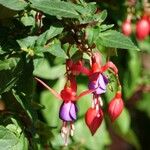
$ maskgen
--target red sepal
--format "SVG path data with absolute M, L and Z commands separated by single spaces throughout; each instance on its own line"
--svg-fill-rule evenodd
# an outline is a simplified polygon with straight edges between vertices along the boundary
M 92 108 L 89 108 L 86 113 L 85 116 L 85 120 L 86 124 L 90 130 L 92 135 L 94 135 L 95 134 L 97 130 L 100 126 L 103 120 L 103 113 L 102 109 L 99 109 L 99 113 L 98 111 L 97 113 L 96 109 Z M 98 117 L 98 112 L 99 114 L 99 115 Z
M 122 92 L 118 91 L 115 96 L 110 102 L 108 108 L 108 114 L 112 122 L 113 122 L 118 118 L 122 111 L 124 107 L 124 105 L 123 101 L 121 97 L 121 93 Z
M 39 78 L 35 77 L 36 80 L 49 90 L 54 96 L 60 100 L 62 100 L 61 96 L 54 90 L 51 88 L 45 83 L 41 80 Z
M 79 94 L 80 95 L 76 97 L 76 100 L 78 100 L 82 97 L 89 94 L 93 93 L 95 90 L 96 89 L 92 90 L 86 90 Z
M 76 92 L 75 92 L 69 87 L 65 87 L 61 92 L 60 94 L 62 99 L 67 102 L 70 101 L 75 101 L 76 99 Z
M 106 70 L 110 69 L 115 73 L 113 74 L 118 74 L 118 70 L 116 66 L 114 65 L 116 64 L 114 64 L 110 61 L 105 64 L 107 65 L 102 66 L 101 71 L 101 72 L 105 72 Z

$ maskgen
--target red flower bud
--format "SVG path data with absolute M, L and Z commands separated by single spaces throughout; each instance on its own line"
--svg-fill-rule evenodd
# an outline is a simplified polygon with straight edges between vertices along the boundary
M 102 109 L 99 109 L 97 112 L 97 110 L 93 108 L 89 108 L 85 115 L 85 120 L 86 124 L 90 130 L 92 135 L 94 135 L 97 130 L 101 124 L 103 119 L 103 113 Z
M 136 35 L 137 39 L 142 40 L 143 40 L 149 35 L 150 27 L 150 26 L 148 21 L 145 17 L 141 19 L 137 22 L 136 27 Z
M 121 97 L 121 93 L 122 92 L 118 91 L 115 96 L 110 102 L 108 108 L 108 114 L 112 122 L 114 122 L 121 113 L 123 109 L 124 106 L 123 101 Z
M 122 25 L 122 33 L 127 36 L 130 36 L 132 32 L 131 21 L 129 20 L 125 20 Z

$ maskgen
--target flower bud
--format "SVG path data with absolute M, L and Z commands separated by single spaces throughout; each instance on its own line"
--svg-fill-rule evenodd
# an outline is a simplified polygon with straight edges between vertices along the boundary
M 85 120 L 86 124 L 90 130 L 92 135 L 94 135 L 97 130 L 101 124 L 103 119 L 103 113 L 102 109 L 99 109 L 97 112 L 97 110 L 93 108 L 89 108 L 85 115 Z
M 110 102 L 108 108 L 108 114 L 112 122 L 114 122 L 121 113 L 123 109 L 124 106 L 123 101 L 121 97 L 121 93 L 122 92 L 118 91 L 115 96 Z
M 127 36 L 130 36 L 132 32 L 131 21 L 129 20 L 125 20 L 122 25 L 122 33 Z
M 139 20 L 136 24 L 136 36 L 138 40 L 143 40 L 149 35 L 150 27 L 148 20 L 144 17 L 143 18 Z

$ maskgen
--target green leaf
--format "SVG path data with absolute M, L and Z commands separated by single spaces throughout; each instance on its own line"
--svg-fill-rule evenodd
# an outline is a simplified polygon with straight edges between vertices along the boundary
M 75 133 L 73 137 L 73 139 L 81 145 L 84 145 L 85 148 L 93 150 L 100 150 L 105 149 L 105 146 L 110 144 L 110 138 L 108 133 L 106 129 L 106 126 L 104 120 L 103 122 L 99 128 L 94 136 L 92 136 L 89 130 L 86 125 L 84 120 L 82 119 L 83 120 L 78 120 L 75 124 L 75 129 L 76 127 Z
M 35 18 L 32 16 L 28 16 L 27 14 L 21 18 L 21 22 L 26 26 L 35 26 Z
M 123 136 L 123 139 L 129 143 L 129 144 L 133 145 L 136 149 L 137 150 L 141 150 L 140 142 L 139 141 L 136 135 L 133 130 L 130 129 L 127 134 Z
M 128 111 L 125 107 L 121 114 L 113 124 L 114 129 L 118 132 L 117 133 L 119 132 L 122 136 L 123 135 L 127 134 L 130 129 L 130 123 L 131 119 L 130 121 L 130 116 Z
M 68 57 L 64 51 L 61 47 L 61 43 L 57 40 L 55 40 L 52 42 L 53 43 L 44 48 L 38 50 L 40 51 L 47 52 L 57 57 L 68 58 Z
M 38 37 L 36 36 L 29 36 L 23 39 L 17 40 L 18 43 L 22 50 L 25 50 L 30 48 L 34 48 L 35 42 L 36 41 Z
M 65 74 L 65 65 L 59 65 L 51 67 L 47 59 L 41 58 L 43 59 L 38 59 L 34 60 L 34 64 L 35 68 L 33 74 L 34 72 L 34 75 L 45 79 L 49 79 L 53 80 L 61 77 Z
M 32 4 L 31 3 L 31 7 L 43 12 L 50 15 L 55 16 L 63 17 L 68 18 L 78 18 L 79 16 L 75 9 L 75 7 L 72 3 L 61 1 L 44 0 L 30 0 Z
M 125 49 L 131 49 L 139 51 L 139 50 L 133 43 L 130 39 L 131 38 L 129 38 L 125 36 L 121 33 L 114 30 L 107 30 L 109 31 L 99 33 L 99 39 L 96 41 L 98 42 L 102 45 L 106 47 L 118 48 Z
M 36 45 L 38 46 L 45 45 L 47 41 L 51 39 L 59 34 L 63 31 L 63 27 L 61 26 L 56 25 L 58 26 L 54 27 L 56 26 L 51 26 L 50 29 L 47 30 L 47 31 L 40 35 L 36 41 Z
M 140 57 L 138 52 L 136 51 L 130 51 L 129 49 L 128 53 L 129 52 L 127 63 L 128 65 L 128 69 L 125 73 L 124 71 L 123 77 L 124 75 L 123 85 L 124 83 L 123 89 L 127 100 L 128 99 L 129 99 L 137 89 L 137 87 L 140 83 L 139 82 L 141 74 L 141 62 L 139 58 Z
M 16 61 L 14 58 L 9 58 L 11 59 L 0 60 L 0 71 L 3 70 L 9 70 L 14 67 L 15 67 L 17 62 Z
M 5 128 L 4 126 L 0 126 L 0 149 L 3 150 L 28 150 L 28 144 L 27 140 L 23 134 L 23 133 L 17 133 L 18 131 L 17 127 L 15 125 L 11 124 L 12 125 L 9 125 Z M 14 132 L 10 131 L 12 130 L 16 132 Z M 15 127 L 15 131 L 14 129 Z M 19 136 L 17 135 L 19 134 Z
M 18 61 L 20 62 L 16 61 L 18 62 L 15 67 L 11 68 L 11 70 L 4 70 L 0 71 L 0 92 L 1 94 L 8 91 L 14 86 L 17 81 L 22 69 L 22 61 Z
M 0 4 L 4 6 L 13 10 L 18 10 L 16 11 L 23 10 L 27 5 L 27 3 L 23 0 L 0 0 Z
M 145 112 L 148 116 L 150 119 L 150 111 L 149 107 L 150 101 L 150 93 L 144 93 L 142 97 L 143 98 L 139 100 L 136 104 L 136 108 L 140 110 L 141 111 Z

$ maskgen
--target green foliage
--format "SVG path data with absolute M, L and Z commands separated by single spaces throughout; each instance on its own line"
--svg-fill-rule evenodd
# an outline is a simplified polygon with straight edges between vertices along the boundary
M 61 102 L 53 96 L 50 92 L 45 90 L 36 83 L 34 79 L 35 76 L 42 78 L 51 87 L 60 92 L 64 86 L 65 82 L 66 68 L 64 64 L 66 60 L 71 57 L 75 61 L 83 57 L 85 62 L 90 60 L 87 52 L 89 49 L 98 50 L 102 53 L 103 60 L 108 60 L 111 55 L 114 55 L 114 49 L 118 48 L 118 61 L 115 62 L 119 68 L 119 73 L 123 87 L 123 97 L 126 104 L 137 89 L 138 85 L 148 83 L 149 79 L 147 74 L 141 73 L 141 61 L 138 61 L 139 57 L 137 42 L 135 45 L 130 38 L 113 29 L 116 24 L 107 20 L 107 16 L 111 17 L 115 14 L 107 13 L 107 9 L 101 9 L 100 5 L 109 10 L 107 5 L 102 2 L 90 2 L 82 0 L 73 1 L 51 0 L 0 0 L 0 98 L 3 100 L 6 107 L 0 111 L 0 150 L 26 150 L 30 149 L 34 150 L 53 149 L 63 149 L 63 141 L 59 134 L 61 125 L 59 119 L 59 109 Z M 103 150 L 110 145 L 113 139 L 110 132 L 110 125 L 112 130 L 129 144 L 133 145 L 136 149 L 140 149 L 140 145 L 137 137 L 133 129 L 131 129 L 132 117 L 127 107 L 124 110 L 122 114 L 113 125 L 105 118 L 101 126 L 98 130 L 96 134 L 92 137 L 89 130 L 85 126 L 84 115 L 91 104 L 92 95 L 87 95 L 77 102 L 79 110 L 78 116 L 79 120 L 75 124 L 75 133 L 74 137 L 69 139 L 69 144 L 68 149 L 81 149 Z M 114 96 L 117 89 L 116 82 L 113 73 L 105 72 L 111 78 L 107 89 L 108 93 L 102 97 L 104 104 L 108 105 L 108 103 Z M 136 107 L 150 116 L 148 105 L 149 99 L 149 94 L 144 94 L 143 99 L 137 103 Z M 78 88 L 78 94 L 87 89 L 88 82 L 86 76 L 80 76 L 76 79 L 79 81 Z M 149 53 L 149 45 L 147 41 L 145 43 L 139 42 L 139 47 Z M 126 66 L 122 66 L 122 60 Z M 105 115 L 107 111 L 103 107 Z M 148 80 L 144 82 L 143 78 Z

